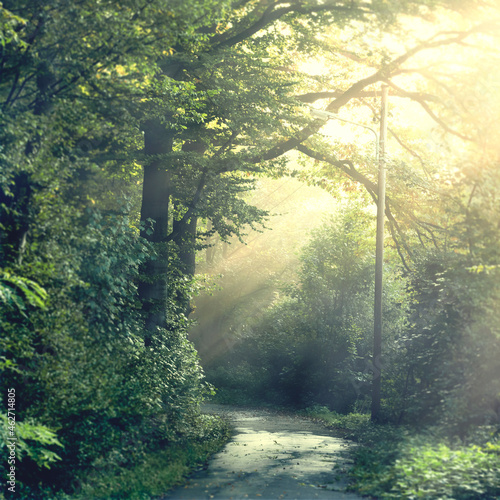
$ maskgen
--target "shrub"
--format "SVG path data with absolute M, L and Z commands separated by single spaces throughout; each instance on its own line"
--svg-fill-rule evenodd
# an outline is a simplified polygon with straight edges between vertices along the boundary
M 412 435 L 400 429 L 382 426 L 356 431 L 355 436 L 361 445 L 352 451 L 355 464 L 350 473 L 353 483 L 350 488 L 363 494 L 385 499 L 469 499 L 496 498 L 500 493 L 500 447 L 497 439 L 478 445 L 451 444 L 434 432 L 426 434 Z
M 200 425 L 199 406 L 203 397 L 210 389 L 204 382 L 197 354 L 187 337 L 187 321 L 172 298 L 168 328 L 158 332 L 152 345 L 145 347 L 141 306 L 137 298 L 136 283 L 141 262 L 151 253 L 151 249 L 138 235 L 125 213 L 103 214 L 93 209 L 79 215 L 77 231 L 71 232 L 71 224 L 64 224 L 64 238 L 57 234 L 59 228 L 53 221 L 37 242 L 37 251 L 25 258 L 24 267 L 33 273 L 24 279 L 13 279 L 11 274 L 1 282 L 0 327 L 2 331 L 0 362 L 2 394 L 9 386 L 16 389 L 16 419 L 22 429 L 40 433 L 31 437 L 19 467 L 19 478 L 38 495 L 48 486 L 73 491 L 76 475 L 82 476 L 97 464 L 109 460 L 128 468 L 135 459 L 139 460 L 162 444 L 166 446 L 197 435 Z M 184 292 L 178 279 L 173 277 L 170 283 L 171 295 Z M 63 447 L 58 447 L 55 441 L 48 447 L 48 429 L 57 429 L 57 438 Z M 49 462 L 56 452 L 63 460 Z
M 372 367 L 370 358 L 373 330 L 373 289 L 374 269 L 373 248 L 374 220 L 359 208 L 348 209 L 313 233 L 313 238 L 303 251 L 298 283 L 290 285 L 285 289 L 286 295 L 244 328 L 232 351 L 220 363 L 224 368 L 215 367 L 207 373 L 209 377 L 217 386 L 266 402 L 303 408 L 318 404 L 343 413 L 351 411 L 358 402 L 369 396 Z M 385 355 L 390 362 L 397 347 L 395 340 L 405 327 L 409 297 L 405 290 L 405 282 L 396 269 L 387 264 L 385 295 L 385 318 L 386 322 Z M 393 395 L 396 376 L 390 376 L 384 387 L 386 397 Z

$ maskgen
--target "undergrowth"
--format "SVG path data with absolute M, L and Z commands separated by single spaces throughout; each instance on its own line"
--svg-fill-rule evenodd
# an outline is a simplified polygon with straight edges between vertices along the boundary
M 17 484 L 16 497 L 25 500 L 87 500 L 91 499 L 122 500 L 148 500 L 161 497 L 173 488 L 183 483 L 186 477 L 198 468 L 204 466 L 212 454 L 220 450 L 230 437 L 230 427 L 226 421 L 216 416 L 202 415 L 199 435 L 181 441 L 158 444 L 150 443 L 146 449 L 134 455 L 125 467 L 122 459 L 116 459 L 121 454 L 116 450 L 112 450 L 104 457 L 94 463 L 92 468 L 88 469 L 77 478 L 78 487 L 71 494 L 43 486 L 35 493 L 21 484 Z M 0 500 L 7 499 L 0 491 Z M 140 450 L 141 444 L 137 443 Z
M 351 483 L 349 489 L 361 494 L 383 499 L 400 499 L 483 500 L 500 498 L 500 437 L 496 428 L 492 426 L 482 428 L 467 440 L 460 440 L 447 437 L 439 428 L 431 428 L 418 432 L 405 427 L 388 425 L 375 425 L 370 422 L 368 415 L 357 414 L 341 415 L 322 407 L 314 407 L 303 412 L 308 416 L 322 421 L 326 424 L 342 432 L 344 436 L 356 441 L 357 445 L 351 448 L 350 453 L 354 463 L 349 472 Z
M 130 469 L 123 469 L 113 466 L 93 472 L 83 479 L 78 496 L 71 497 L 75 500 L 83 500 L 88 498 L 118 500 L 124 499 L 137 500 L 148 500 L 164 494 L 174 487 L 182 483 L 188 475 L 199 467 L 204 465 L 212 454 L 220 450 L 230 437 L 229 425 L 219 417 L 205 415 L 206 423 L 210 428 L 210 432 L 197 438 L 177 443 L 170 443 L 162 449 L 156 450 L 146 454 L 145 458 Z

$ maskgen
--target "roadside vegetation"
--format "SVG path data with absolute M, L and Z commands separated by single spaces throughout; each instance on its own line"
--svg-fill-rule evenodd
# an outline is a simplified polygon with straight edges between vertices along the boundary
M 155 497 L 161 497 L 170 490 L 183 484 L 187 477 L 195 471 L 205 466 L 212 454 L 220 450 L 230 437 L 231 432 L 228 423 L 219 417 L 204 415 L 201 420 L 199 435 L 173 443 L 150 443 L 140 457 L 135 453 L 127 459 L 128 463 L 124 463 L 123 457 L 110 457 L 98 462 L 90 473 L 84 475 L 76 493 L 69 498 L 77 500 L 83 500 L 91 498 L 145 500 Z
M 373 220 L 350 204 L 313 233 L 310 242 L 303 248 L 296 282 L 283 287 L 279 301 L 252 320 L 248 320 L 234 344 L 207 372 L 209 380 L 220 388 L 216 400 L 249 405 L 282 405 L 323 421 L 357 443 L 352 455 L 354 465 L 349 471 L 352 490 L 377 498 L 495 499 L 500 493 L 500 444 L 498 412 L 498 348 L 497 271 L 479 272 L 454 252 L 432 252 L 415 263 L 411 274 L 398 270 L 398 256 L 389 253 L 386 258 L 384 363 L 381 368 L 384 375 L 382 417 L 377 423 L 370 421 L 370 384 L 373 366 L 369 358 L 372 320 Z
M 445 428 L 430 426 L 418 430 L 406 425 L 398 426 L 391 424 L 375 425 L 371 423 L 369 415 L 352 413 L 344 415 L 333 412 L 327 408 L 316 406 L 300 412 L 309 417 L 322 422 L 356 443 L 349 453 L 353 465 L 347 471 L 351 481 L 349 489 L 365 495 L 383 499 L 439 498 L 444 499 L 476 499 L 497 498 L 500 494 L 500 437 L 496 426 L 483 426 L 475 429 L 461 439 L 456 436 L 450 436 Z
M 71 495 L 56 487 L 41 486 L 37 488 L 20 485 L 18 492 L 19 498 L 30 499 L 46 498 L 53 500 L 78 500 L 99 499 L 118 500 L 122 499 L 143 500 L 161 497 L 170 490 L 183 484 L 189 475 L 206 465 L 212 454 L 220 450 L 229 439 L 231 432 L 227 422 L 217 417 L 204 415 L 199 424 L 199 435 L 195 436 L 190 435 L 174 442 L 162 440 L 146 440 L 137 433 L 123 436 L 124 440 L 130 440 L 129 450 L 125 452 L 117 448 L 95 461 L 92 468 L 78 471 L 71 481 L 75 484 Z M 0 498 L 9 498 L 7 495 Z

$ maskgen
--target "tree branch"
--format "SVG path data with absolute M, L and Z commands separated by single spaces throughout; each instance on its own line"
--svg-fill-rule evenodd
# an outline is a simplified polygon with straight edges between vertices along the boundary
M 376 193 L 378 192 L 378 188 L 377 184 L 367 178 L 356 170 L 354 168 L 353 163 L 349 160 L 338 160 L 327 154 L 320 153 L 312 150 L 308 147 L 302 144 L 299 144 L 296 149 L 299 151 L 316 160 L 326 162 L 340 169 L 341 170 L 354 180 L 362 184 L 366 189 Z
M 432 41 L 443 33 L 436 35 L 427 41 L 420 44 L 395 59 L 374 73 L 370 76 L 360 80 L 353 84 L 345 91 L 339 95 L 326 107 L 326 111 L 332 112 L 336 112 L 352 99 L 358 97 L 363 91 L 368 86 L 381 81 L 392 83 L 388 80 L 393 72 L 414 55 L 419 52 L 451 44 L 456 43 L 476 33 L 492 30 L 499 27 L 497 22 L 486 22 L 478 25 L 467 31 L 461 32 L 451 38 L 443 40 Z M 300 131 L 293 137 L 272 148 L 266 152 L 249 159 L 249 163 L 257 163 L 278 157 L 290 150 L 296 148 L 309 137 L 320 129 L 324 122 L 321 120 L 317 120 Z M 472 140 L 455 131 L 446 125 L 440 118 L 435 115 L 424 100 L 419 101 L 416 99 L 427 112 L 446 130 L 467 140 Z M 403 89 L 397 89 L 404 93 Z
M 393 241 L 396 247 L 396 249 L 404 267 L 409 274 L 411 272 L 411 268 L 409 267 L 403 254 L 395 232 L 395 226 L 397 231 L 398 230 L 398 226 L 394 223 L 396 222 L 394 218 L 390 219 L 389 220 L 389 228 L 391 235 Z M 408 251 L 406 244 L 403 239 L 403 243 L 404 245 L 406 250 Z M 411 254 L 409 254 L 410 256 L 411 258 Z
M 298 145 L 297 150 L 317 160 L 326 162 L 337 167 L 345 173 L 352 179 L 362 184 L 376 203 L 378 202 L 378 185 L 368 179 L 356 170 L 350 160 L 338 160 L 328 155 L 318 153 L 303 145 Z M 403 246 L 407 254 L 411 257 L 412 253 L 407 244 L 405 239 L 404 234 L 392 213 L 391 206 L 392 200 L 386 196 L 385 211 L 386 215 L 390 223 L 390 231 L 403 264 L 409 273 L 410 269 L 407 264 L 402 251 L 401 246 L 396 236 L 395 230 L 400 235 Z
M 471 137 L 466 136 L 454 130 L 445 123 L 442 119 L 437 116 L 425 101 L 417 97 L 412 98 L 425 110 L 428 115 L 446 131 L 451 134 L 456 136 L 466 141 L 474 141 Z M 403 91 L 393 83 L 387 79 L 386 83 L 393 88 L 398 91 Z
M 332 2 L 327 2 L 311 6 L 303 6 L 301 0 L 294 3 L 282 1 L 277 1 L 269 5 L 256 21 L 252 24 L 238 33 L 228 38 L 224 39 L 225 34 L 221 35 L 222 40 L 219 42 L 215 38 L 215 48 L 228 47 L 235 45 L 250 37 L 261 30 L 290 13 L 303 14 L 308 14 L 325 11 L 352 12 L 353 14 L 357 11 L 360 14 L 366 14 L 368 10 L 359 7 L 352 3 L 347 6 L 332 5 Z M 256 8 L 254 12 L 250 13 L 242 23 L 243 25 L 255 12 Z M 286 6 L 273 10 L 281 3 L 285 4 Z
M 209 168 L 205 167 L 202 172 L 194 195 L 189 205 L 188 209 L 181 219 L 179 220 L 179 224 L 181 225 L 187 222 L 191 217 L 201 197 L 204 188 L 206 184 L 206 180 L 208 175 L 208 169 Z M 178 231 L 174 231 L 168 235 L 167 241 L 171 241 L 176 239 L 178 235 Z
M 311 103 L 321 99 L 334 98 L 340 97 L 344 92 L 340 90 L 334 90 L 336 91 L 313 92 L 295 96 L 300 101 L 306 103 Z M 408 98 L 417 100 L 418 99 L 438 102 L 439 98 L 431 94 L 414 92 L 407 92 L 402 89 L 401 88 L 388 94 L 392 97 Z M 381 92 L 377 90 L 366 90 L 358 92 L 355 98 L 380 97 Z

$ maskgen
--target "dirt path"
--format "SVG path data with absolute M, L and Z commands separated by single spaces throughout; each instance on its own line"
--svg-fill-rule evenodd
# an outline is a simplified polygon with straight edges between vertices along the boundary
M 212 458 L 207 469 L 194 474 L 185 486 L 171 492 L 164 498 L 174 500 L 186 500 L 225 499 L 242 500 L 301 499 L 360 500 L 358 495 L 343 492 L 346 483 L 342 473 L 347 464 L 340 453 L 350 445 L 346 440 L 335 437 L 321 425 L 300 417 L 287 415 L 265 410 L 245 410 L 227 406 L 207 405 L 206 411 L 227 416 L 231 419 L 235 428 L 234 436 L 224 449 Z

